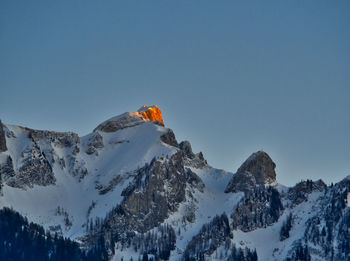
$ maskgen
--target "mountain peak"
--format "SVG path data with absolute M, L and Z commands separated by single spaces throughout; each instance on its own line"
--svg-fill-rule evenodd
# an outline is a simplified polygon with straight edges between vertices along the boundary
M 226 188 L 225 192 L 235 192 L 242 191 L 247 192 L 256 186 L 263 185 L 271 185 L 276 183 L 276 176 L 275 169 L 276 165 L 267 153 L 263 151 L 258 151 L 249 156 L 247 160 L 239 167 L 237 171 L 233 176 L 231 180 Z
M 135 126 L 147 121 L 149 121 L 164 127 L 164 122 L 162 118 L 162 113 L 157 105 L 148 106 L 144 105 L 138 111 L 134 112 L 127 112 L 117 116 L 111 118 L 97 126 L 94 130 L 95 131 L 97 130 L 105 132 L 114 132 L 120 129 L 122 129 Z
M 147 106 L 145 105 L 141 107 L 137 112 L 138 113 L 146 120 L 158 123 L 159 124 L 164 126 L 164 122 L 162 118 L 162 112 L 157 105 Z
M 240 167 L 237 171 L 238 172 L 249 172 L 255 177 L 257 184 L 262 184 L 260 185 L 274 183 L 276 180 L 276 176 L 275 169 L 276 165 L 272 160 L 270 156 L 265 152 L 261 150 L 252 154 Z

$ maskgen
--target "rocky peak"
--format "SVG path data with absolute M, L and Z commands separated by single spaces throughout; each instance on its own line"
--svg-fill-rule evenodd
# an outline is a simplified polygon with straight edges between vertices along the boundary
M 275 170 L 276 164 L 275 164 L 267 153 L 263 151 L 259 151 L 257 152 L 252 154 L 241 166 L 237 171 L 238 172 L 249 172 L 255 177 L 257 184 L 261 184 L 261 185 L 274 183 L 276 180 L 276 175 Z
M 162 113 L 158 106 L 154 105 L 152 106 L 148 106 L 144 105 L 136 112 L 127 112 L 118 116 L 111 118 L 97 126 L 93 131 L 113 132 L 122 129 L 135 126 L 147 121 L 152 122 L 161 126 L 164 126 L 164 122 L 162 118 Z
M 164 122 L 162 118 L 162 112 L 157 105 L 149 106 L 144 105 L 136 112 L 139 113 L 145 120 L 154 122 L 157 124 L 164 126 Z
M 308 197 L 308 194 L 312 194 L 311 193 L 316 191 L 321 192 L 326 190 L 328 186 L 324 183 L 322 179 L 320 179 L 316 181 L 310 180 L 302 181 L 297 184 L 293 187 L 288 190 L 288 194 L 287 196 L 290 201 L 291 199 L 291 201 L 293 205 L 297 205 L 305 201 L 307 201 Z
M 239 168 L 232 178 L 227 187 L 225 192 L 235 192 L 242 191 L 247 192 L 256 186 L 263 185 L 273 185 L 276 181 L 276 176 L 275 169 L 276 165 L 267 153 L 263 151 L 259 151 L 252 154 Z
M 194 159 L 195 158 L 195 154 L 193 153 L 191 145 L 189 141 L 183 141 L 179 144 L 179 148 L 184 152 L 185 156 L 186 156 L 191 159 Z

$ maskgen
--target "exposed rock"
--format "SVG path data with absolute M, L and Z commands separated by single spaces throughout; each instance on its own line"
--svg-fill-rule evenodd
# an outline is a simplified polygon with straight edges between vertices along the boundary
M 88 149 L 86 151 L 87 154 L 92 154 L 98 149 L 102 149 L 104 146 L 103 141 L 103 137 L 97 132 L 95 132 L 93 136 L 89 141 L 88 145 Z
M 225 190 L 226 193 L 232 192 L 236 192 L 240 191 L 247 192 L 253 187 L 257 185 L 273 185 L 276 181 L 275 164 L 269 156 L 268 154 L 262 151 L 257 151 L 259 152 L 254 153 L 244 162 L 233 176 Z
M 282 213 L 283 207 L 281 200 L 280 194 L 275 188 L 271 187 L 266 188 L 261 186 L 261 187 L 256 188 L 248 194 L 244 196 L 238 205 L 236 210 L 231 214 L 232 220 L 232 225 L 233 229 L 239 229 L 245 232 L 247 232 L 270 225 L 276 222 Z
M 195 158 L 195 154 L 193 153 L 191 145 L 189 141 L 183 141 L 179 144 L 179 148 L 182 150 L 186 157 L 190 158 L 188 159 L 193 159 Z
M 80 142 L 79 136 L 75 133 L 71 132 L 59 132 L 51 131 L 39 130 L 35 130 L 27 128 L 23 128 L 28 132 L 29 139 L 30 137 L 35 143 L 39 144 L 41 140 L 46 140 L 53 143 L 56 146 L 61 148 L 68 147 L 77 146 Z
M 205 161 L 205 160 L 204 156 L 202 152 L 199 152 L 198 155 L 199 160 L 204 161 Z
M 186 166 L 196 168 L 202 168 L 206 166 L 207 164 L 207 162 L 204 157 L 202 152 L 200 152 L 196 154 L 193 153 L 191 145 L 189 141 L 182 141 L 179 145 L 179 147 L 182 152 L 184 156 L 184 161 Z
M 5 132 L 3 128 L 3 125 L 0 119 L 0 152 L 3 152 L 7 150 L 6 141 Z
M 175 135 L 171 129 L 167 129 L 169 130 L 164 134 L 161 136 L 160 137 L 161 141 L 171 146 L 178 147 L 178 143 L 176 139 Z
M 37 148 L 38 153 L 35 155 L 42 155 L 40 162 L 43 164 L 39 172 L 43 175 L 46 170 L 46 174 L 52 172 L 51 165 L 57 160 L 59 164 L 62 168 L 67 167 L 70 173 L 80 181 L 86 176 L 88 172 L 85 166 L 84 160 L 77 158 L 77 154 L 79 153 L 80 149 L 80 140 L 79 136 L 75 133 L 71 132 L 61 132 L 49 131 L 35 130 L 27 128 L 22 129 L 28 132 L 28 137 L 32 140 L 33 144 L 33 148 Z M 55 155 L 54 151 L 54 147 L 61 148 L 70 149 L 71 153 L 67 155 L 65 159 L 60 158 Z M 25 152 L 22 156 L 25 160 L 28 160 L 28 156 Z M 99 137 L 95 143 L 98 148 L 99 146 Z M 54 180 L 54 176 L 50 174 L 53 178 L 50 182 L 55 182 Z M 47 146 L 48 143 L 52 146 Z M 43 182 L 42 185 L 46 185 Z M 48 183 L 47 185 L 52 183 Z
M 252 154 L 242 165 L 238 170 L 237 172 L 247 172 L 245 171 L 252 173 L 256 180 L 257 184 L 270 184 L 276 181 L 276 177 L 275 168 L 276 166 L 268 154 L 262 151 L 258 151 L 258 152 Z
M 145 120 L 154 122 L 159 125 L 164 126 L 164 122 L 162 118 L 162 113 L 158 106 L 157 105 L 149 106 L 144 105 L 144 106 L 139 109 L 138 112 L 139 113 L 140 113 Z
M 5 171 L 1 170 L 2 178 L 6 184 L 12 187 L 21 188 L 33 187 L 33 185 L 37 185 L 44 186 L 56 184 L 55 183 L 56 180 L 50 164 L 41 151 L 39 147 L 35 144 L 31 145 L 33 146 L 27 148 L 23 153 L 23 161 L 20 167 L 13 171 L 12 159 L 9 156 L 7 163 L 5 167 Z
M 88 171 L 86 167 L 85 166 L 86 164 L 84 160 L 77 160 L 77 159 L 74 153 L 71 154 L 73 155 L 68 155 L 67 158 L 69 171 L 73 176 L 78 178 L 79 182 L 80 181 L 88 174 Z
M 192 171 L 191 170 L 190 168 L 186 168 L 186 178 L 188 183 L 199 190 L 199 191 L 203 192 L 204 190 L 205 185 L 198 175 Z
M 168 217 L 169 211 L 174 211 L 178 208 L 178 203 L 182 202 L 185 198 L 185 186 L 186 179 L 183 161 L 180 153 L 176 153 L 167 162 L 156 161 L 143 171 L 142 170 L 136 181 L 136 189 L 139 193 L 134 193 L 129 196 L 124 203 L 125 208 L 133 215 L 138 215 L 144 222 L 136 222 L 139 232 L 145 231 L 157 225 L 166 218 Z M 145 174 L 145 183 L 143 183 L 141 178 Z
M 122 195 L 124 198 L 123 202 L 109 215 L 113 217 L 107 223 L 106 230 L 117 233 L 121 240 L 126 239 L 127 235 L 127 231 L 135 231 L 143 233 L 157 226 L 165 220 L 170 214 L 178 209 L 179 203 L 185 201 L 186 189 L 186 171 L 184 167 L 183 157 L 181 152 L 177 152 L 168 159 L 155 159 L 149 164 L 139 170 L 134 180 L 123 190 Z M 194 180 L 193 183 L 200 183 Z
M 141 115 L 134 113 L 124 113 L 124 114 L 114 117 L 104 122 L 97 126 L 94 130 L 94 132 L 99 131 L 97 130 L 104 132 L 113 132 L 126 128 L 136 126 L 143 123 L 144 121 Z
M 234 193 L 239 192 L 243 192 L 247 193 L 251 191 L 257 186 L 255 178 L 251 173 L 247 172 L 236 172 L 238 173 L 234 174 L 228 185 L 225 190 L 226 193 L 232 192 Z
M 122 175 L 116 175 L 113 179 L 109 181 L 107 185 L 105 185 L 97 184 L 96 189 L 100 190 L 99 191 L 99 194 L 102 195 L 107 193 L 111 191 L 118 185 L 122 185 L 124 182 L 126 180 L 133 176 L 135 176 L 137 175 L 133 172 L 127 172 L 129 173 L 125 173 Z
M 12 156 L 8 156 L 5 162 L 1 164 L 0 165 L 0 175 L 2 180 L 6 180 L 15 176 L 15 174 L 13 166 L 13 161 L 11 157 Z
M 288 190 L 288 193 L 287 198 L 292 201 L 292 205 L 297 205 L 305 201 L 307 201 L 308 195 L 309 194 L 313 192 L 317 191 L 321 192 L 326 190 L 327 189 L 327 185 L 321 179 L 316 181 L 309 180 L 300 182 L 293 187 Z

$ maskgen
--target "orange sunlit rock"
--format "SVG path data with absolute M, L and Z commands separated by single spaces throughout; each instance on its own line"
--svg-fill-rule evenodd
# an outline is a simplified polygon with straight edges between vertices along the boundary
M 139 109 L 138 112 L 145 120 L 151 121 L 159 124 L 163 126 L 164 126 L 164 122 L 162 118 L 162 113 L 158 106 L 157 105 L 151 106 L 147 106 L 145 105 Z

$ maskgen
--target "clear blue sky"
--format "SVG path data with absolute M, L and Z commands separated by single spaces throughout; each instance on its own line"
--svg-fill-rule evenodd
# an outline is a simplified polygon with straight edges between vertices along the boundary
M 81 135 L 87 134 L 103 120 L 126 111 L 135 111 L 142 105 L 157 104 L 163 111 L 166 125 L 174 130 L 178 140 L 190 139 L 195 151 L 202 151 L 211 165 L 234 172 L 252 152 L 262 149 L 269 153 L 277 165 L 278 181 L 288 185 L 307 178 L 323 178 L 326 182 L 337 181 L 350 173 L 350 1 L 107 1 L 15 1 L 5 0 L 0 2 L 0 117 L 5 123 L 22 125 L 34 128 L 76 132 Z

